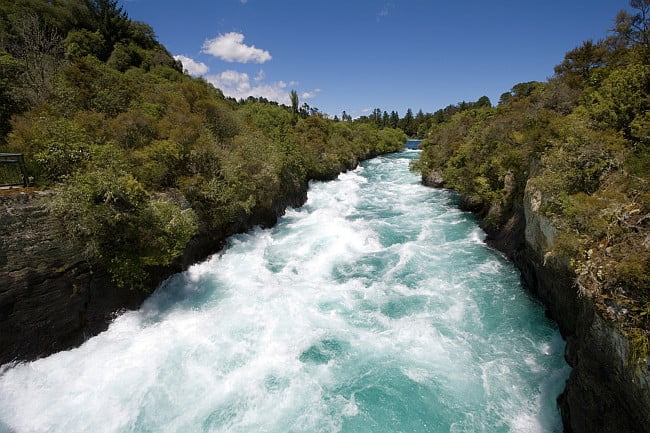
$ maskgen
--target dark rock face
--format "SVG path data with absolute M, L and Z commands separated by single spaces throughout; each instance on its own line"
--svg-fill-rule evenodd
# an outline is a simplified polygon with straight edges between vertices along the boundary
M 564 392 L 559 401 L 565 424 L 577 433 L 586 432 L 638 432 L 645 433 L 650 431 L 650 376 L 647 363 L 638 370 L 628 365 L 629 343 L 611 324 L 605 321 L 595 310 L 593 302 L 586 298 L 580 298 L 576 333 L 567 339 L 567 360 L 573 369 Z
M 15 360 L 29 360 L 77 346 L 87 339 L 105 330 L 119 311 L 138 308 L 149 294 L 143 292 L 116 287 L 110 276 L 100 265 L 90 265 L 73 246 L 62 242 L 62 226 L 47 212 L 46 203 L 50 194 L 18 194 L 0 196 L 0 319 L 0 365 Z M 288 206 L 298 207 L 307 200 L 307 183 L 296 186 L 283 197 L 278 198 L 266 208 L 260 208 L 218 233 L 199 232 L 187 245 L 183 255 L 171 266 L 155 269 L 147 286 L 152 290 L 173 273 L 179 272 L 223 248 L 226 236 L 245 231 L 257 225 L 268 227 L 273 226 Z
M 502 252 L 517 265 L 521 271 L 523 284 L 543 301 L 547 309 L 547 315 L 556 321 L 567 343 L 565 358 L 573 368 L 564 391 L 558 401 L 566 432 L 579 433 L 650 433 L 650 369 L 648 360 L 636 369 L 629 365 L 630 346 L 628 341 L 613 324 L 602 318 L 596 309 L 592 299 L 578 293 L 569 264 L 546 253 L 552 247 L 556 230 L 540 211 L 541 197 L 533 182 L 529 181 L 521 204 L 501 215 L 499 205 L 489 207 L 467 199 L 461 199 L 459 204 L 463 209 L 477 212 L 482 219 L 481 226 L 488 234 L 487 243 Z
M 61 226 L 49 216 L 43 205 L 48 195 L 18 194 L 0 197 L 0 316 L 0 364 L 15 360 L 31 359 L 78 345 L 89 335 L 94 335 L 104 330 L 116 311 L 126 308 L 135 308 L 145 299 L 145 294 L 115 287 L 104 270 L 96 267 L 91 268 L 72 247 L 61 242 Z

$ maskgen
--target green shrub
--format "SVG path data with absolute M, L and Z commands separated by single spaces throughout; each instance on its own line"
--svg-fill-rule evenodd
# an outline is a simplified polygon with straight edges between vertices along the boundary
M 101 262 L 108 268 L 116 284 L 122 286 L 141 287 L 148 276 L 148 269 L 152 266 L 168 265 L 181 254 L 186 244 L 197 229 L 197 218 L 192 209 L 182 209 L 176 204 L 151 198 L 142 185 L 129 174 L 120 175 L 110 168 L 74 175 L 57 194 L 52 204 L 52 211 L 61 221 L 71 239 L 91 262 Z
M 616 69 L 603 81 L 601 86 L 587 94 L 585 104 L 590 115 L 605 128 L 612 128 L 624 132 L 629 136 L 631 132 L 631 123 L 639 116 L 644 116 L 650 108 L 650 66 L 646 64 L 638 64 L 634 63 Z
M 99 57 L 104 49 L 105 41 L 102 35 L 98 32 L 92 32 L 86 29 L 75 29 L 70 31 L 64 41 L 65 52 L 67 57 L 70 59 L 80 58 L 89 55 Z
M 90 149 L 92 141 L 78 125 L 72 121 L 62 118 L 40 116 L 35 118 L 29 116 L 16 120 L 14 131 L 9 137 L 9 144 L 12 149 L 26 154 L 34 175 L 39 184 L 45 185 L 60 181 L 83 167 L 92 157 Z

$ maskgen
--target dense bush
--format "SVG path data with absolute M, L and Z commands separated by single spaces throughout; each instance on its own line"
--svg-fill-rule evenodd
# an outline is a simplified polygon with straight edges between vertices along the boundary
M 99 260 L 108 268 L 117 284 L 140 288 L 147 277 L 147 267 L 155 265 L 166 265 L 181 254 L 185 245 L 197 231 L 197 219 L 193 209 L 183 209 L 175 203 L 152 197 L 131 174 L 120 174 L 114 169 L 99 169 L 87 172 L 79 172 L 62 185 L 52 205 L 55 215 L 65 224 L 66 230 L 76 244 L 83 247 L 83 254 L 92 261 Z

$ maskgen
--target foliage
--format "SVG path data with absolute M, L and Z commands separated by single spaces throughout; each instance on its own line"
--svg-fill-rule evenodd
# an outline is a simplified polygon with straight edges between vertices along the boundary
M 644 116 L 650 108 L 650 65 L 638 64 L 634 63 L 614 69 L 599 86 L 586 94 L 586 107 L 592 118 L 605 128 L 612 128 L 623 132 L 629 136 L 631 132 L 631 126 L 638 116 Z
M 70 31 L 64 41 L 65 53 L 67 58 L 72 59 L 84 57 L 88 55 L 92 55 L 98 58 L 101 54 L 101 50 L 105 43 L 103 36 L 98 31 L 92 32 L 83 28 L 81 29 L 75 29 Z
M 588 41 L 568 53 L 555 70 L 556 75 L 546 83 L 535 82 L 519 83 L 503 94 L 497 108 L 475 106 L 465 110 L 453 110 L 428 129 L 420 161 L 413 165 L 426 178 L 431 173 L 441 174 L 446 185 L 490 209 L 491 224 L 500 225 L 522 205 L 527 184 L 541 193 L 543 211 L 558 231 L 552 251 L 546 252 L 571 263 L 576 276 L 576 283 L 581 293 L 594 299 L 602 314 L 620 325 L 624 333 L 634 340 L 635 356 L 647 352 L 650 326 L 650 193 L 648 186 L 650 179 L 650 71 L 647 41 L 650 4 L 645 0 L 632 0 L 631 5 L 639 11 L 633 15 L 623 11 L 616 19 L 617 33 L 599 42 Z
M 147 267 L 154 265 L 167 265 L 182 252 L 185 245 L 197 229 L 197 217 L 191 209 L 182 209 L 177 205 L 168 201 L 152 199 L 140 183 L 130 174 L 120 175 L 110 169 L 100 169 L 76 175 L 61 188 L 52 206 L 54 213 L 65 225 L 68 233 L 77 244 L 84 246 L 84 255 L 89 259 L 102 261 L 109 269 L 116 283 L 123 286 L 142 287 L 147 277 Z
M 43 23 L 39 17 L 30 13 L 19 17 L 14 24 L 16 35 L 16 43 L 12 48 L 12 54 L 18 59 L 22 66 L 20 76 L 17 77 L 24 90 L 26 96 L 33 105 L 43 102 L 49 95 L 52 80 L 61 65 L 63 48 L 62 39 L 56 29 Z
M 26 102 L 25 98 L 16 82 L 15 77 L 20 76 L 24 67 L 19 61 L 9 54 L 0 52 L 0 144 L 10 129 L 10 120 L 13 115 L 21 111 Z
M 293 89 L 290 93 L 290 97 L 292 110 L 294 117 L 298 115 L 299 100 L 297 92 Z

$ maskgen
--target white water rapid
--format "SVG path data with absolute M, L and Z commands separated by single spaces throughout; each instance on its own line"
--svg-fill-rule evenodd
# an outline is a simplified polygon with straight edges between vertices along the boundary
M 486 247 L 474 217 L 457 209 L 451 192 L 424 188 L 407 166 L 418 152 L 408 151 L 370 160 L 333 182 L 311 184 L 307 205 L 287 213 L 274 228 L 231 237 L 224 251 L 165 282 L 139 310 L 118 316 L 108 330 L 75 349 L 32 362 L 4 367 L 0 373 L 0 432 L 242 432 L 448 432 L 560 432 L 562 427 L 555 401 L 570 370 L 563 360 L 564 344 L 555 325 L 544 317 L 543 307 L 521 288 L 517 270 L 497 253 Z

